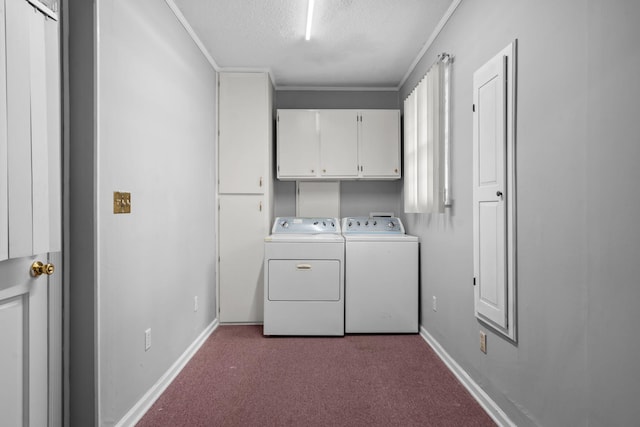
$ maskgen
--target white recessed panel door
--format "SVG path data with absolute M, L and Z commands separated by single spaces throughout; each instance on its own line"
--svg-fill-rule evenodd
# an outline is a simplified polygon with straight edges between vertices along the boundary
M 473 120 L 473 157 L 474 161 L 473 176 L 474 265 L 475 303 L 476 316 L 515 340 L 515 331 L 513 327 L 515 304 L 514 269 L 513 253 L 514 249 L 513 204 L 515 193 L 513 185 L 513 164 L 510 159 L 513 154 L 513 74 L 514 46 L 510 45 L 474 73 L 473 88 L 474 113 Z
M 44 264 L 60 257 L 59 251 L 60 214 L 51 214 L 51 206 L 60 206 L 60 150 L 58 42 L 58 23 L 50 18 L 46 18 L 25 0 L 6 0 L 0 19 L 4 24 L 6 53 L 7 113 L 7 194 L 9 242 L 9 259 L 0 261 L 0 425 L 60 425 L 62 421 L 61 348 L 61 283 L 58 270 L 52 276 L 32 274 L 31 264 L 37 260 Z M 55 111 L 49 111 L 49 106 L 55 106 Z M 56 240 L 53 248 L 52 235 Z

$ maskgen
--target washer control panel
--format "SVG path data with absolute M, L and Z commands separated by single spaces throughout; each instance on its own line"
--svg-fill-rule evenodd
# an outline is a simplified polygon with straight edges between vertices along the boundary
M 340 234 L 340 224 L 338 218 L 306 217 L 278 217 L 274 222 L 272 230 L 272 234 L 281 234 L 285 233 L 290 234 L 322 234 L 326 233 L 331 234 Z
M 404 234 L 405 232 L 404 228 L 400 219 L 396 217 L 368 217 L 347 217 L 342 219 L 342 228 L 344 234 L 354 233 L 379 234 Z

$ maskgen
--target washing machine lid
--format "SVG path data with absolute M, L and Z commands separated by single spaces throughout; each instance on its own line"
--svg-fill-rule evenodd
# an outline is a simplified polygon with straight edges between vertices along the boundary
M 362 216 L 360 217 L 347 217 L 342 219 L 342 231 L 344 235 L 364 234 L 383 235 L 404 235 L 405 231 L 402 223 L 400 219 L 396 217 L 372 217 Z
M 327 233 L 319 234 L 295 234 L 293 233 L 289 234 L 281 233 L 279 234 L 273 234 L 264 238 L 265 242 L 284 243 L 316 243 L 320 244 L 325 243 L 344 243 L 344 237 L 340 234 L 331 234 Z
M 346 243 L 355 242 L 419 242 L 419 237 L 405 234 L 375 234 L 353 233 L 351 234 L 344 234 L 344 238 Z
M 309 234 L 313 235 L 336 234 L 341 234 L 340 223 L 337 218 L 315 217 L 277 217 L 272 228 L 272 235 L 278 235 L 282 234 L 289 235 Z

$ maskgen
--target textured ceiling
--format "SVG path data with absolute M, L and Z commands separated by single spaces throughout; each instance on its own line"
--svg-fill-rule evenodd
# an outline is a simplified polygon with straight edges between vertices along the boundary
M 311 41 L 304 40 L 307 9 L 307 0 L 173 0 L 218 65 L 224 69 L 269 69 L 278 88 L 293 87 L 397 87 L 451 4 L 453 0 L 315 0 Z

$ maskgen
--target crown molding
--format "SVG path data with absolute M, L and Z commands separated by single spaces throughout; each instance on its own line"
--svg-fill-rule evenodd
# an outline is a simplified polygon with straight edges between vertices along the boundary
M 220 68 L 214 59 L 201 40 L 197 35 L 192 27 L 182 13 L 173 0 L 165 0 L 166 3 L 192 39 L 203 54 L 207 60 L 216 72 L 220 71 Z
M 457 8 L 461 4 L 462 0 L 454 0 L 449 7 L 437 25 L 429 38 L 425 43 L 423 47 L 416 57 L 403 78 L 397 87 L 398 92 L 405 83 L 427 51 L 432 45 L 442 30 Z

